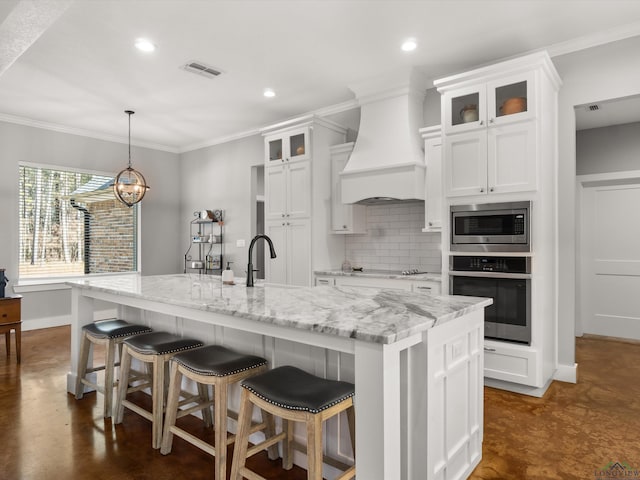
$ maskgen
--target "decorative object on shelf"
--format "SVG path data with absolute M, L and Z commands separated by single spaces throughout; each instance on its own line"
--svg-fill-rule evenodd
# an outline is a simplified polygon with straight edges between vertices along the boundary
M 463 107 L 460 113 L 460 117 L 463 123 L 473 122 L 478 120 L 478 112 L 477 105 L 473 104 L 468 104 Z
M 198 217 L 202 220 L 209 220 L 214 222 L 218 222 L 222 221 L 223 214 L 221 210 L 217 209 L 215 210 L 202 210 L 198 212 L 194 212 L 194 216 Z
M 298 148 L 297 146 L 296 153 L 298 155 L 304 155 L 305 151 L 304 146 L 299 146 Z
M 130 207 L 140 202 L 150 187 L 146 183 L 146 181 L 142 174 L 132 168 L 131 157 L 131 115 L 136 112 L 129 110 L 125 110 L 129 120 L 128 167 L 120 172 L 115 179 L 113 188 L 116 198 L 124 204 Z
M 527 99 L 523 97 L 513 97 L 505 100 L 500 108 L 501 115 L 508 115 L 522 112 L 527 110 Z

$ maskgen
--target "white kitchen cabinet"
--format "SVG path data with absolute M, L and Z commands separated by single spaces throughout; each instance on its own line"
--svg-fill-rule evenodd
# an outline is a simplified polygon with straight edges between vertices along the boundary
M 441 292 L 440 282 L 433 280 L 415 280 L 387 278 L 365 277 L 354 275 L 348 275 L 346 276 L 337 276 L 333 279 L 336 286 L 375 288 L 380 288 L 402 290 L 425 294 L 435 295 L 439 295 Z M 325 276 L 316 276 L 316 286 L 321 280 L 332 278 Z
M 312 286 L 312 268 L 338 268 L 345 257 L 345 240 L 331 233 L 331 161 L 329 148 L 333 145 L 345 143 L 346 129 L 335 123 L 311 114 L 262 129 L 265 145 L 265 233 L 272 239 L 277 255 L 276 259 L 265 258 L 266 282 L 307 286 Z
M 506 70 L 500 72 L 496 69 L 479 69 L 476 78 L 454 76 L 435 82 L 442 96 L 444 134 L 445 196 L 451 197 L 535 191 L 537 187 L 537 164 L 539 156 L 538 132 L 541 119 L 545 116 L 536 104 L 543 95 L 542 77 L 536 76 L 536 71 L 541 66 L 533 62 L 528 68 L 520 65 L 515 69 L 520 71 L 514 74 Z
M 433 82 L 442 94 L 442 104 L 444 132 L 446 135 L 476 130 L 483 130 L 491 126 L 523 121 L 534 118 L 536 113 L 536 89 L 535 66 L 526 71 L 515 74 L 510 74 L 506 71 L 498 74 L 490 69 L 477 71 L 479 76 L 474 80 L 466 79 L 458 84 L 455 80 L 455 76 Z
M 311 145 L 310 133 L 309 128 L 305 126 L 286 130 L 265 136 L 265 166 L 268 166 L 280 163 L 284 163 L 310 159 Z
M 426 232 L 440 232 L 442 227 L 443 209 L 443 191 L 442 186 L 443 182 L 442 171 L 442 134 L 440 126 L 421 128 L 420 132 L 424 141 L 425 151 L 425 163 L 426 167 L 425 180 L 425 228 L 421 231 Z
M 557 336 L 558 322 L 555 274 L 558 260 L 557 225 L 558 111 L 558 96 L 561 80 L 547 52 L 539 52 L 434 81 L 442 96 L 444 195 L 444 212 L 449 212 L 451 205 L 531 200 L 532 208 L 530 231 L 531 254 L 534 264 L 531 276 L 531 343 L 526 345 L 491 339 L 485 341 L 484 370 L 486 385 L 536 396 L 543 394 L 553 378 L 558 367 Z M 449 285 L 449 256 L 463 254 L 467 252 L 451 252 L 449 242 L 445 240 L 442 251 L 444 284 Z M 467 105 L 477 105 L 477 119 L 463 111 Z M 443 222 L 442 239 L 449 239 L 451 232 L 449 222 Z M 507 101 L 526 97 L 526 105 L 511 107 Z M 509 252 L 492 252 L 487 255 L 503 255 Z
M 412 292 L 416 293 L 420 293 L 432 295 L 441 295 L 441 286 L 440 282 L 434 281 L 411 281 L 411 288 Z
M 334 277 L 326 276 L 316 276 L 315 279 L 315 286 L 334 286 L 335 284 L 335 279 Z
M 294 219 L 283 221 L 272 221 L 266 222 L 265 231 L 276 247 L 276 259 L 265 258 L 266 277 L 270 283 L 304 286 L 310 286 L 311 276 L 311 252 L 310 219 Z
M 486 340 L 484 349 L 485 376 L 491 378 L 508 382 L 539 387 L 543 386 L 542 376 L 538 367 L 538 356 L 536 350 L 528 346 L 524 346 L 502 342 Z
M 265 169 L 265 198 L 266 220 L 293 218 L 302 218 L 310 216 L 311 166 L 309 160 L 292 163 L 272 165 Z
M 362 205 L 348 204 L 342 204 L 342 190 L 340 172 L 342 172 L 354 147 L 354 142 L 343 144 L 330 147 L 331 163 L 331 218 L 332 232 L 338 234 L 366 234 L 366 206 Z
M 377 278 L 353 276 L 337 276 L 335 279 L 335 286 L 358 287 L 382 288 L 411 291 L 412 286 L 410 281 L 390 279 L 388 278 Z

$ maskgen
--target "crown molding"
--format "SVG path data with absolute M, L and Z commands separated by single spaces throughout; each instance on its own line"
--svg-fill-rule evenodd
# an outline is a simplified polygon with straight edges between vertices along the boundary
M 640 36 L 640 21 L 622 26 L 590 34 L 563 42 L 551 45 L 545 48 L 551 57 L 561 56 L 618 41 L 633 37 Z
M 80 136 L 117 143 L 128 144 L 128 138 L 109 135 L 88 130 L 71 127 L 30 119 L 23 117 L 0 113 L 0 121 L 62 133 Z M 173 153 L 180 153 L 179 149 L 170 146 L 159 144 L 132 140 L 130 145 L 139 147 L 146 148 Z
M 293 117 L 290 117 L 284 120 L 272 123 L 267 126 L 256 127 L 245 131 L 234 134 L 187 146 L 179 149 L 179 153 L 184 153 L 225 143 L 231 141 L 239 140 L 245 138 L 255 135 L 262 135 L 265 131 L 273 129 L 275 126 L 284 127 L 292 123 L 302 121 L 306 119 L 309 120 L 315 117 L 325 117 L 360 107 L 356 99 L 351 100 L 325 107 Z

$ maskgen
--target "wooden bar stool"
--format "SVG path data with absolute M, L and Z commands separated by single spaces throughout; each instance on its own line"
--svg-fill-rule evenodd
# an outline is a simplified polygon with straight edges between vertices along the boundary
M 215 479 L 226 479 L 227 461 L 227 445 L 234 442 L 235 436 L 227 436 L 227 416 L 237 419 L 236 415 L 228 410 L 228 386 L 267 370 L 267 361 L 261 357 L 239 353 L 222 346 L 210 345 L 175 355 L 171 361 L 171 370 L 164 428 L 162 440 L 161 453 L 166 455 L 171 452 L 174 434 L 215 457 Z M 210 415 L 210 404 L 214 406 L 214 441 L 212 445 L 176 426 L 176 419 L 200 410 Z M 183 375 L 208 390 L 208 385 L 213 386 L 214 398 L 211 402 L 201 392 L 199 401 L 195 401 L 196 397 L 179 402 Z M 267 421 L 253 426 L 251 433 L 267 428 Z M 269 418 L 268 434 L 273 435 L 275 429 L 272 415 Z M 273 449 L 273 457 L 277 459 L 277 450 Z M 196 402 L 193 406 L 184 409 L 180 408 Z
M 152 332 L 128 338 L 124 340 L 121 362 L 121 377 L 118 385 L 114 424 L 122 423 L 125 407 L 152 422 L 152 447 L 157 450 L 161 446 L 165 392 L 165 368 L 171 358 L 179 352 L 203 346 L 203 342 L 164 332 Z M 126 399 L 127 394 L 145 389 L 151 387 L 152 399 L 152 408 L 151 412 Z M 151 382 L 146 376 L 131 375 L 131 363 L 133 357 L 143 363 L 152 365 L 152 377 Z M 129 383 L 134 383 L 140 379 L 144 382 L 130 387 Z
M 245 467 L 246 459 L 283 439 L 283 468 L 287 470 L 292 468 L 293 462 L 292 450 L 293 446 L 293 422 L 305 422 L 307 431 L 307 448 L 308 470 L 307 479 L 312 480 L 322 480 L 323 453 L 322 448 L 322 425 L 324 421 L 346 410 L 349 425 L 351 441 L 355 453 L 355 418 L 353 406 L 354 385 L 346 382 L 322 379 L 291 366 L 283 366 L 242 381 L 242 390 L 237 433 L 230 480 L 239 480 L 243 478 L 267 480 Z M 250 422 L 254 405 L 271 414 L 281 417 L 283 421 L 283 431 L 248 449 L 248 439 L 250 432 Z M 351 466 L 335 480 L 347 480 L 355 477 L 355 466 Z
M 112 406 L 113 388 L 118 384 L 114 377 L 114 368 L 120 364 L 115 362 L 115 349 L 118 345 L 120 359 L 122 352 L 122 342 L 127 338 L 138 334 L 151 332 L 152 328 L 142 325 L 132 324 L 120 319 L 112 319 L 91 323 L 83 327 L 76 379 L 75 396 L 78 400 L 83 398 L 84 390 L 83 384 L 92 388 L 104 395 L 104 419 L 112 416 Z M 88 364 L 92 344 L 105 346 L 106 352 L 104 365 L 90 368 Z M 105 371 L 104 386 L 85 378 L 87 374 L 103 370 Z

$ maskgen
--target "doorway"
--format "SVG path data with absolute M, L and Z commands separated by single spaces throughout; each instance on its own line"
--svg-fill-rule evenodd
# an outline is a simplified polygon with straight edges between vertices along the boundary
M 251 166 L 251 178 L 252 182 L 251 191 L 251 224 L 252 237 L 256 235 L 265 233 L 264 191 L 264 165 Z M 255 261 L 254 265 L 256 269 L 255 278 L 260 279 L 265 279 L 265 249 L 264 242 L 257 242 L 255 245 Z
M 579 296 L 578 309 L 579 333 L 640 340 L 640 254 L 640 215 L 637 210 L 640 203 L 640 178 L 618 174 L 608 179 L 594 180 L 594 176 L 579 177 L 580 215 L 579 243 L 580 253 L 578 288 Z

